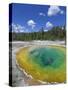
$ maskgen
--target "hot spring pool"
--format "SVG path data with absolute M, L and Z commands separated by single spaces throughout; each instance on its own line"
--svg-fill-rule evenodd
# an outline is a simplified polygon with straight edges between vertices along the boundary
M 61 46 L 42 46 L 44 45 L 38 46 L 39 45 L 35 46 L 31 46 L 25 47 L 19 50 L 19 52 L 17 52 L 16 56 L 18 65 L 19 65 L 21 69 L 24 69 L 27 74 L 32 76 L 35 80 L 38 80 L 46 82 L 65 82 L 66 78 L 66 55 L 65 48 Z

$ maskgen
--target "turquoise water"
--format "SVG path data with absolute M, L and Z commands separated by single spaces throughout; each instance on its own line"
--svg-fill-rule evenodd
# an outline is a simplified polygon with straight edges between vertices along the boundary
M 31 62 L 35 63 L 42 67 L 46 67 L 50 66 L 54 68 L 61 66 L 59 65 L 62 64 L 65 59 L 65 57 L 64 52 L 63 52 L 60 50 L 56 48 L 48 47 L 44 47 L 46 48 L 37 48 L 33 50 L 29 53 L 31 55 L 29 55 L 31 59 Z
M 65 47 L 59 46 L 52 46 L 54 45 L 50 46 L 45 46 L 42 45 L 38 46 L 26 47 L 20 50 L 17 55 L 17 60 L 21 68 L 25 70 L 27 74 L 31 75 L 33 78 L 33 79 L 38 80 L 40 80 L 46 82 L 64 82 L 66 79 L 66 54 Z

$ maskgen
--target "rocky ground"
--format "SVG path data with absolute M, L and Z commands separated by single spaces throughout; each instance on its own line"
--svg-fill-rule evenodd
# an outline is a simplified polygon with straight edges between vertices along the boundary
M 12 86 L 28 86 L 33 84 L 34 85 L 40 84 L 41 83 L 37 83 L 34 81 L 33 83 L 29 83 L 30 79 L 30 78 L 26 76 L 24 72 L 20 70 L 16 63 L 16 52 L 22 47 L 30 45 L 61 45 L 65 47 L 65 41 L 57 41 L 59 40 L 55 41 L 41 41 L 37 40 L 39 41 L 28 41 L 30 42 L 26 41 L 16 41 L 12 42 L 12 46 L 11 48 L 11 43 L 10 41 L 9 50 L 9 60 L 10 58 L 9 68 L 10 72 L 9 73 L 10 76 L 12 76 L 11 80 L 12 78 L 11 82 L 12 80 Z M 13 75 L 11 75 L 11 74 L 12 74 Z

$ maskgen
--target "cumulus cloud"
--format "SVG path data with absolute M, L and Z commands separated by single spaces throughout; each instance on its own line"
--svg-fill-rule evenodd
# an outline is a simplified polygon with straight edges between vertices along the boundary
M 64 12 L 65 11 L 61 10 L 60 14 L 64 14 Z
M 50 6 L 48 10 L 48 16 L 53 16 L 59 13 L 62 14 L 63 14 L 63 10 L 61 10 L 59 6 Z
M 33 29 L 36 25 L 36 24 L 34 20 L 28 20 L 27 22 L 28 26 L 29 26 Z
M 44 28 L 44 32 L 47 32 L 49 30 L 45 29 Z
M 40 12 L 39 15 L 42 16 L 46 16 L 45 13 Z
M 16 24 L 12 23 L 11 28 L 12 26 L 12 32 L 21 33 L 19 32 L 24 32 L 25 31 L 25 27 L 18 24 Z
M 53 25 L 52 23 L 48 21 L 46 24 L 46 28 L 49 29 L 50 29 L 54 26 Z

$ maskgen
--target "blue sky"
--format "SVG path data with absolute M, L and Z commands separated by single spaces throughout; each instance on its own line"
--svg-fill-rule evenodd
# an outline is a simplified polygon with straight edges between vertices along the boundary
M 18 4 L 14 3 L 12 6 L 12 27 L 13 31 L 18 32 L 31 32 L 36 31 L 34 32 L 38 31 L 43 27 L 44 27 L 44 31 L 47 31 L 51 29 L 52 27 L 57 26 L 62 26 L 66 25 L 66 7 L 62 6 L 57 6 L 43 5 L 39 5 L 25 4 Z

